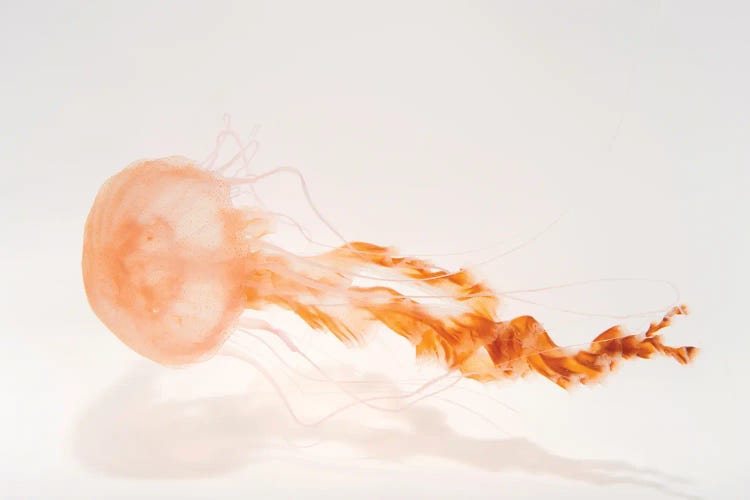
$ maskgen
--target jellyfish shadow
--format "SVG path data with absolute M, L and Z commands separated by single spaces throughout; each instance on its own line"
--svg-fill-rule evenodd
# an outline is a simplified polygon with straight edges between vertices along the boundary
M 574 459 L 554 454 L 525 438 L 483 439 L 462 435 L 450 427 L 441 411 L 426 405 L 415 405 L 394 415 L 405 429 L 375 429 L 348 419 L 337 419 L 312 427 L 305 427 L 293 422 L 282 405 L 257 404 L 250 395 L 245 394 L 198 399 L 186 402 L 159 400 L 156 384 L 160 367 L 140 364 L 105 391 L 81 417 L 74 427 L 71 443 L 73 456 L 83 465 L 106 475 L 136 478 L 194 478 L 218 475 L 244 468 L 251 463 L 269 457 L 264 452 L 280 444 L 307 441 L 314 441 L 346 445 L 358 450 L 370 459 L 391 462 L 418 456 L 435 457 L 494 472 L 515 470 L 530 474 L 550 476 L 602 486 L 627 484 L 638 486 L 681 498 L 700 498 L 677 491 L 669 482 L 685 482 L 683 478 L 613 460 Z

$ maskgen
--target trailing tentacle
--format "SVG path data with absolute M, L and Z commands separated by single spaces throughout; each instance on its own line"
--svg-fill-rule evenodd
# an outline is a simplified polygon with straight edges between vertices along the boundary
M 565 388 L 577 383 L 584 384 L 598 381 L 613 369 L 620 360 L 636 357 L 647 358 L 658 353 L 672 357 L 683 364 L 689 362 L 698 351 L 693 347 L 672 347 L 664 345 L 657 331 L 669 325 L 673 316 L 687 313 L 685 306 L 674 308 L 661 321 L 653 323 L 645 334 L 628 335 L 617 325 L 597 336 L 587 349 L 571 352 L 555 344 L 538 321 L 527 315 L 507 321 L 497 321 L 499 298 L 487 285 L 477 280 L 466 270 L 451 274 L 423 260 L 399 256 L 391 249 L 357 241 L 315 257 L 292 260 L 282 255 L 259 251 L 252 254 L 246 294 L 249 308 L 258 308 L 269 303 L 292 310 L 314 328 L 329 331 L 343 341 L 351 343 L 362 342 L 368 330 L 378 324 L 384 325 L 412 343 L 418 356 L 435 358 L 468 377 L 484 381 L 518 377 L 535 371 Z M 394 274 L 415 280 L 413 285 L 428 292 L 424 295 L 406 295 L 390 287 L 378 286 L 355 286 L 349 275 L 362 269 L 369 269 L 380 275 Z M 441 296 L 455 309 L 447 313 L 422 299 Z

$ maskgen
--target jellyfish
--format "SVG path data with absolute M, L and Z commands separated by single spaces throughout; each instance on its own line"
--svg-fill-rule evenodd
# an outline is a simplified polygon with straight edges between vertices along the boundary
M 202 362 L 217 354 L 238 329 L 257 329 L 280 337 L 291 351 L 301 352 L 285 333 L 252 314 L 275 306 L 297 315 L 313 329 L 329 333 L 348 345 L 364 344 L 369 332 L 379 325 L 407 340 L 418 357 L 436 360 L 449 373 L 483 382 L 513 379 L 536 373 L 563 388 L 599 382 L 625 360 L 663 355 L 687 365 L 699 351 L 693 346 L 675 347 L 665 344 L 661 332 L 677 316 L 688 313 L 685 305 L 676 305 L 642 332 L 629 332 L 615 325 L 596 336 L 587 346 L 574 348 L 557 345 L 538 320 L 530 316 L 499 318 L 500 295 L 468 269 L 445 270 L 424 259 L 400 254 L 394 247 L 350 240 L 316 255 L 299 255 L 268 240 L 280 216 L 260 203 L 238 204 L 237 189 L 251 189 L 261 179 L 286 172 L 300 176 L 305 196 L 310 197 L 304 180 L 297 170 L 285 166 L 260 174 L 227 175 L 226 165 L 214 168 L 215 153 L 210 161 L 200 162 L 177 156 L 137 161 L 107 180 L 99 190 L 85 224 L 82 261 L 83 282 L 90 306 L 107 328 L 132 350 L 162 365 L 173 366 Z M 411 295 L 397 291 L 398 282 L 406 282 L 422 292 Z M 438 309 L 429 300 L 437 297 L 452 307 Z M 377 280 L 375 285 L 360 285 L 357 276 Z M 247 146 L 237 153 L 246 159 Z

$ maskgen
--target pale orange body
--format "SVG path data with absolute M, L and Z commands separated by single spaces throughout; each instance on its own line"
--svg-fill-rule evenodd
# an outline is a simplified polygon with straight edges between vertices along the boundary
M 99 192 L 86 224 L 83 254 L 83 277 L 90 304 L 104 324 L 125 343 L 140 354 L 164 364 L 185 364 L 207 357 L 219 347 L 244 309 L 244 275 L 248 251 L 244 236 L 242 213 L 232 206 L 228 185 L 182 158 L 172 158 L 155 161 L 144 161 L 130 166 L 106 182 Z
M 622 359 L 664 354 L 686 364 L 697 353 L 695 347 L 667 347 L 656 332 L 669 324 L 672 316 L 687 312 L 683 306 L 674 308 L 641 335 L 627 335 L 616 325 L 596 337 L 588 349 L 571 352 L 555 345 L 538 321 L 526 315 L 505 322 L 497 319 L 498 295 L 466 270 L 451 273 L 418 259 L 397 256 L 395 250 L 366 243 L 351 243 L 315 257 L 297 257 L 264 241 L 271 216 L 254 207 L 235 207 L 230 196 L 231 181 L 198 168 L 192 161 L 178 157 L 138 162 L 107 181 L 99 192 L 86 224 L 83 257 L 83 277 L 90 305 L 106 326 L 135 351 L 165 365 L 185 364 L 207 358 L 221 348 L 243 311 L 274 305 L 291 310 L 316 329 L 327 330 L 346 342 L 360 342 L 373 324 L 383 324 L 415 345 L 417 355 L 436 358 L 468 377 L 484 381 L 518 377 L 536 371 L 563 387 L 599 381 Z M 363 269 L 394 272 L 462 307 L 454 314 L 439 313 L 417 299 L 406 296 L 389 287 L 354 287 L 351 276 Z

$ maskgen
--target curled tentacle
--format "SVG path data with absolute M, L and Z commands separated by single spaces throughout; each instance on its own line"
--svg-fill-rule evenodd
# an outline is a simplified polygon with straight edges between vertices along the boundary
M 635 357 L 648 358 L 657 353 L 669 356 L 684 364 L 690 361 L 698 351 L 695 347 L 668 347 L 656 332 L 669 325 L 673 316 L 688 313 L 684 306 L 675 307 L 643 334 L 626 334 L 620 326 L 614 326 L 596 337 L 588 348 L 573 352 L 555 344 L 539 322 L 530 316 L 523 316 L 507 321 L 498 321 L 497 314 L 499 299 L 492 289 L 465 270 L 450 274 L 424 260 L 398 256 L 393 249 L 360 242 L 355 242 L 311 259 L 308 265 L 298 259 L 290 260 L 281 255 L 257 253 L 258 263 L 247 291 L 248 307 L 259 308 L 266 302 L 292 310 L 314 328 L 329 331 L 345 342 L 359 343 L 373 326 L 382 324 L 411 342 L 418 356 L 436 358 L 450 368 L 459 370 L 467 377 L 483 381 L 513 378 L 537 372 L 564 388 L 599 381 L 622 360 Z M 448 313 L 415 298 L 431 296 L 409 296 L 387 286 L 356 286 L 347 274 L 362 268 L 384 274 L 417 279 L 418 286 L 440 297 L 449 298 L 456 311 Z M 343 300 L 348 304 L 348 308 L 326 306 Z M 339 269 L 339 274 L 325 269 Z M 314 264 L 325 263 L 326 267 Z

